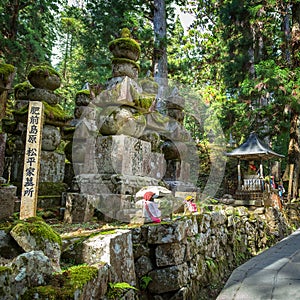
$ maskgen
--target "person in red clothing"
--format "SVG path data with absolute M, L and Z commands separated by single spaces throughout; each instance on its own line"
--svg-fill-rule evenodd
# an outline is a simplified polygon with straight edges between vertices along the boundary
M 146 221 L 151 222 L 160 223 L 161 221 L 161 212 L 158 207 L 158 205 L 154 200 L 157 196 L 156 194 L 150 191 L 144 194 L 143 199 L 144 203 L 143 208 L 143 215 L 146 219 Z

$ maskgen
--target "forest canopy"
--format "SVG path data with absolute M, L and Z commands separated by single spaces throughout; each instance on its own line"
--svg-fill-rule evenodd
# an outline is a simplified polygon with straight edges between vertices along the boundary
M 62 85 L 59 91 L 64 109 L 72 111 L 74 104 L 74 96 L 87 82 L 91 84 L 104 84 L 111 75 L 111 54 L 108 48 L 109 42 L 120 36 L 120 29 L 125 27 L 129 29 L 133 38 L 141 45 L 140 78 L 154 73 L 157 53 L 166 51 L 167 65 L 167 78 L 177 81 L 195 91 L 206 105 L 209 111 L 217 117 L 227 140 L 233 139 L 237 145 L 243 142 L 252 131 L 257 132 L 261 138 L 267 138 L 274 150 L 287 156 L 287 163 L 296 165 L 293 180 L 297 182 L 300 168 L 298 126 L 300 109 L 299 101 L 300 91 L 300 1 L 274 0 L 257 1 L 225 0 L 156 0 L 152 1 L 130 0 L 81 0 L 75 1 L 39 0 L 35 1 L 15 0 L 2 0 L 0 6 L 0 62 L 13 65 L 16 69 L 14 84 L 23 82 L 32 66 L 44 63 L 50 64 L 62 75 Z M 201 139 L 208 138 L 198 124 L 188 113 L 188 106 L 184 125 L 193 132 L 194 138 Z M 190 14 L 193 21 L 189 28 L 184 28 L 178 15 L 178 11 Z M 166 35 L 159 39 L 157 33 L 157 22 L 166 23 Z M 165 14 L 157 17 L 157 9 L 162 5 L 165 9 Z

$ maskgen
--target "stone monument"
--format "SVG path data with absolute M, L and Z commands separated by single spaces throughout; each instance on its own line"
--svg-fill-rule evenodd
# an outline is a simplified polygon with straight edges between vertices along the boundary
M 89 103 L 81 114 L 80 119 L 77 123 L 73 139 L 73 153 L 72 157 L 75 174 L 76 187 L 73 193 L 67 193 L 67 199 L 65 217 L 65 222 L 84 222 L 91 219 L 96 208 L 108 218 L 129 222 L 135 213 L 134 205 L 136 192 L 146 186 L 165 186 L 177 191 L 184 187 L 186 192 L 195 191 L 195 186 L 189 183 L 189 165 L 181 159 L 187 155 L 188 134 L 182 126 L 184 99 L 177 94 L 173 92 L 168 99 L 168 115 L 165 116 L 152 109 L 155 102 L 159 84 L 149 78 L 143 79 L 138 79 L 139 67 L 137 63 L 140 55 L 140 45 L 132 39 L 128 29 L 123 29 L 120 38 L 113 41 L 109 44 L 109 48 L 113 55 L 112 64 L 112 78 L 108 81 L 104 90 Z M 180 148 L 174 157 L 174 144 L 176 149 Z
M 15 123 L 11 128 L 10 145 L 13 147 L 6 152 L 11 155 L 11 159 L 6 159 L 11 161 L 10 172 L 10 181 L 19 186 L 19 194 L 21 194 L 20 186 L 22 182 L 24 161 L 28 108 L 30 102 L 42 102 L 44 107 L 44 121 L 42 133 L 39 181 L 39 189 L 38 206 L 43 208 L 56 206 L 60 206 L 62 192 L 66 190 L 66 186 L 63 182 L 64 178 L 65 156 L 64 153 L 57 151 L 59 145 L 61 141 L 61 128 L 65 126 L 70 118 L 65 113 L 59 103 L 61 98 L 54 92 L 60 86 L 61 82 L 59 74 L 51 67 L 47 65 L 33 67 L 30 71 L 28 75 L 29 82 L 27 81 L 16 86 L 15 91 L 16 102 L 13 114 Z

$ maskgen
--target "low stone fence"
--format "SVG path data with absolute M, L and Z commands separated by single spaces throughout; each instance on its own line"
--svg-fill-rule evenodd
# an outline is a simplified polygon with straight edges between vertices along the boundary
M 244 207 L 230 207 L 214 206 L 212 211 L 208 211 L 196 216 L 180 219 L 170 224 L 149 225 L 138 228 L 132 230 L 136 274 L 138 283 L 146 289 L 141 293 L 154 295 L 156 299 L 214 299 L 227 277 L 234 268 L 253 256 L 274 244 L 299 226 L 299 212 L 297 207 L 290 207 L 283 213 L 273 208 L 261 208 L 251 211 Z M 150 283 L 145 288 L 145 282 Z
M 30 279 L 31 284 L 22 288 L 18 285 L 19 297 L 26 299 L 62 299 L 67 291 L 69 299 L 105 299 L 125 299 L 130 300 L 143 299 L 169 300 L 182 299 L 188 300 L 215 299 L 231 271 L 237 266 L 266 248 L 271 246 L 297 228 L 300 224 L 299 205 L 294 204 L 286 207 L 282 212 L 272 208 L 259 208 L 252 210 L 242 207 L 223 206 L 219 205 L 208 207 L 200 214 L 178 218 L 172 221 L 140 226 L 126 226 L 122 228 L 90 233 L 79 236 L 63 237 L 60 266 L 64 268 L 61 272 L 49 277 L 51 269 L 45 271 L 43 283 L 33 278 L 36 274 L 29 269 L 13 262 L 11 266 L 0 267 L 0 281 L 3 285 L 2 291 L 7 295 L 0 294 L 0 299 L 14 299 L 12 295 L 16 295 L 16 282 L 19 273 Z M 9 238 L 9 233 L 3 231 L 4 240 Z M 37 263 L 33 270 L 42 270 Z M 20 262 L 24 253 L 15 258 Z M 33 257 L 37 257 L 35 252 L 29 252 Z M 3 252 L 0 243 L 0 257 Z M 83 272 L 88 274 L 81 279 Z M 15 245 L 11 242 L 9 250 Z M 67 264 L 72 265 L 68 270 Z M 51 298 L 52 294 L 57 298 Z M 43 258 L 43 269 L 45 263 Z

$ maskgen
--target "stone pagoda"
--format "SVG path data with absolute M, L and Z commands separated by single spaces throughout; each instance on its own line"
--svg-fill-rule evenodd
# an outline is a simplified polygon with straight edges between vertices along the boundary
M 23 175 L 24 156 L 26 133 L 26 129 L 28 114 L 28 105 L 30 101 L 39 101 L 43 102 L 44 108 L 44 122 L 42 134 L 42 139 L 39 178 L 39 190 L 38 207 L 43 208 L 47 208 L 61 205 L 61 201 L 62 193 L 66 191 L 68 187 L 64 184 L 65 154 L 61 151 L 57 150 L 61 142 L 61 128 L 65 126 L 69 120 L 59 103 L 61 98 L 55 91 L 60 87 L 61 81 L 59 74 L 49 65 L 34 66 L 28 74 L 28 81 L 19 84 L 15 86 L 14 91 L 16 100 L 13 115 L 14 119 L 9 121 L 7 132 L 10 134 L 6 154 L 6 160 L 10 166 L 7 167 L 9 180 L 13 183 L 20 189 Z
M 72 193 L 67 193 L 67 199 L 65 217 L 65 222 L 81 222 L 90 220 L 94 213 L 94 209 L 99 210 L 106 218 L 129 222 L 134 212 L 135 194 L 144 186 L 163 186 L 173 190 L 173 202 L 165 207 L 164 215 L 171 215 L 176 201 L 174 196 L 176 191 L 191 192 L 196 192 L 194 185 L 189 182 L 189 164 L 183 160 L 188 156 L 187 133 L 182 127 L 184 99 L 174 92 L 166 99 L 167 109 L 167 115 L 162 115 L 153 109 L 158 89 L 158 83 L 148 78 L 138 80 L 139 66 L 137 62 L 140 56 L 140 46 L 132 37 L 128 29 L 122 29 L 121 38 L 114 40 L 109 44 L 109 48 L 113 55 L 112 64 L 112 78 L 106 83 L 106 88 L 89 103 L 82 112 L 80 119 L 77 123 L 72 142 L 72 160 L 75 173 L 75 182 Z

